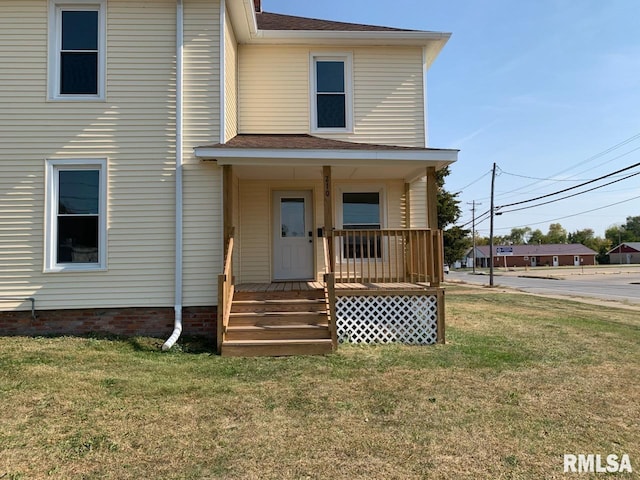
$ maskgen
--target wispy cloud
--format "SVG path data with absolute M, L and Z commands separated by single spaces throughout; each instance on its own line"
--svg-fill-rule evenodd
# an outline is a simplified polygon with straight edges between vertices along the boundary
M 449 148 L 459 148 L 466 143 L 472 140 L 476 137 L 482 134 L 498 123 L 499 123 L 499 119 L 495 119 L 487 124 L 477 129 L 465 136 L 454 141 Z

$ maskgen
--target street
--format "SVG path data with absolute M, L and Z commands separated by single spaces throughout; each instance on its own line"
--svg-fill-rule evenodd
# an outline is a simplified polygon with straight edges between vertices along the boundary
M 494 274 L 494 285 L 514 288 L 524 292 L 547 295 L 574 297 L 583 297 L 640 305 L 640 268 L 633 267 L 620 269 L 609 267 L 586 270 L 585 274 L 579 269 L 550 269 L 538 270 L 534 269 L 506 272 L 501 269 L 496 268 Z M 489 274 L 474 275 L 468 271 L 451 271 L 444 280 L 482 285 L 489 285 Z

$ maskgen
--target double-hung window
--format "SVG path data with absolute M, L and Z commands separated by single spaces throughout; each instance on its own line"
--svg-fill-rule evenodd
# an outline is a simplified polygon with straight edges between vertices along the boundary
M 49 98 L 55 100 L 69 99 L 74 100 L 103 99 L 105 87 L 105 49 L 106 37 L 105 0 L 87 1 L 68 0 L 64 1 L 50 0 L 49 40 L 50 48 L 49 71 Z
M 351 55 L 327 56 L 318 56 L 312 55 L 312 75 L 311 82 L 313 89 L 311 105 L 312 116 L 311 121 L 313 131 L 338 132 L 352 131 L 352 116 Z
M 106 159 L 94 160 L 47 160 L 47 219 L 45 271 L 67 271 L 100 270 L 106 268 Z
M 344 230 L 380 230 L 381 224 L 380 192 L 343 192 L 342 197 L 342 217 Z M 344 258 L 382 258 L 382 248 L 380 236 L 355 231 L 353 235 L 346 234 L 343 243 Z

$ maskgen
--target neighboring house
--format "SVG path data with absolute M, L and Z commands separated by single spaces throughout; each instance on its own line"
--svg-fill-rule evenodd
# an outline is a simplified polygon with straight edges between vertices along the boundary
M 596 252 L 581 244 L 541 244 L 537 245 L 500 245 L 494 246 L 494 266 L 510 267 L 563 266 L 583 266 L 596 264 Z M 490 251 L 489 246 L 476 246 L 476 267 L 490 267 Z M 473 266 L 473 252 L 471 249 L 466 255 L 465 259 L 469 260 Z
M 350 341 L 400 339 L 388 324 L 371 326 L 372 311 L 357 303 L 362 294 L 375 297 L 379 319 L 392 302 L 423 302 L 435 326 L 426 341 L 444 340 L 441 232 L 437 230 L 436 171 L 458 159 L 456 150 L 427 147 L 426 72 L 448 39 L 448 34 L 343 23 L 264 13 L 258 0 L 60 0 L 17 0 L 0 2 L 0 311 L 0 334 L 105 333 L 170 336 L 164 346 L 169 349 L 181 334 L 215 336 L 226 354 L 270 354 L 321 353 L 335 347 L 338 335 Z M 425 316 L 409 308 L 404 318 Z
M 640 264 L 640 242 L 627 242 L 619 245 L 607 252 L 611 264 Z

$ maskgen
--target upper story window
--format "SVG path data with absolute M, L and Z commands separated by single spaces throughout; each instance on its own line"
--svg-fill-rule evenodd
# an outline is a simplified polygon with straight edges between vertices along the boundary
M 312 131 L 335 132 L 346 132 L 352 130 L 352 66 L 351 55 L 312 55 L 312 62 L 313 66 L 311 83 L 313 91 L 313 97 L 311 102 L 312 120 L 311 118 Z
M 73 100 L 104 99 L 105 81 L 105 33 L 106 29 L 105 0 L 90 2 L 71 0 L 62 1 L 50 0 L 50 11 L 49 42 L 50 48 L 49 71 L 49 99 L 65 99 Z
M 45 271 L 53 272 L 70 271 L 104 270 L 106 266 L 106 160 L 97 159 L 93 160 L 47 160 L 47 223 Z

